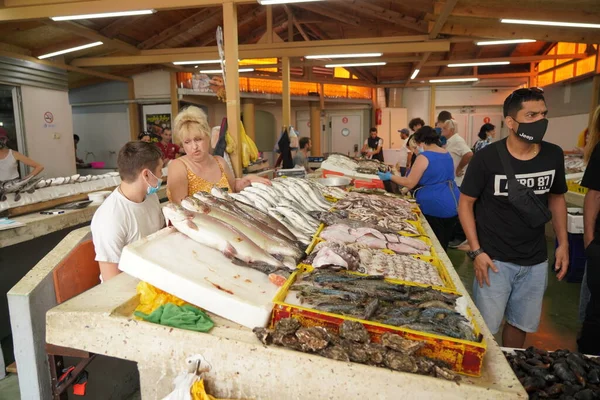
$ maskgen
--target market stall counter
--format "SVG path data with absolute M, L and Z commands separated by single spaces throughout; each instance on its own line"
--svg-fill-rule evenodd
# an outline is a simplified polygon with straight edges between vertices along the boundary
M 311 354 L 305 354 L 279 347 L 264 346 L 251 330 L 211 314 L 215 326 L 207 335 L 138 321 L 132 315 L 140 301 L 136 291 L 137 279 L 125 274 L 90 290 L 48 311 L 46 318 L 46 343 L 74 348 L 137 362 L 140 375 L 141 390 L 143 399 L 160 399 L 172 391 L 174 378 L 187 368 L 186 358 L 199 354 L 207 361 L 211 368 L 206 377 L 209 392 L 218 397 L 274 399 L 303 398 L 396 398 L 399 393 L 410 394 L 411 398 L 431 398 L 439 396 L 459 399 L 526 399 L 527 394 L 515 376 L 496 342 L 484 323 L 448 258 L 439 245 L 427 223 L 422 222 L 427 234 L 432 237 L 435 250 L 444 264 L 457 290 L 464 295 L 487 343 L 487 349 L 480 378 L 463 376 L 460 383 L 363 365 L 332 360 Z

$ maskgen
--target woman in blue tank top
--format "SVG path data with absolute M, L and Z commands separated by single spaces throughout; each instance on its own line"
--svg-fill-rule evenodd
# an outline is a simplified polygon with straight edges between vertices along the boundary
M 415 197 L 424 215 L 432 228 L 445 251 L 448 247 L 448 243 L 452 237 L 454 227 L 457 222 L 457 209 L 460 192 L 454 180 L 454 166 L 453 161 L 448 151 L 438 146 L 439 137 L 434 129 L 425 125 L 414 134 L 414 138 L 419 150 L 419 155 L 416 159 L 408 177 L 393 176 L 390 172 L 378 174 L 381 180 L 391 180 L 397 184 L 411 189 L 415 188 Z

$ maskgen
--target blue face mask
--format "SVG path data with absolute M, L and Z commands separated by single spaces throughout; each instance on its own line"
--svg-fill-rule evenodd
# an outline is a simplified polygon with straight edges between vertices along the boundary
M 418 149 L 418 152 L 419 154 L 424 152 L 425 151 L 423 147 L 424 146 L 420 146 L 416 149 Z
M 157 193 L 160 188 L 160 187 L 162 184 L 162 179 L 158 178 L 151 172 L 150 173 L 151 175 L 157 179 L 157 183 L 154 187 L 150 185 L 148 185 L 147 192 L 147 196 Z

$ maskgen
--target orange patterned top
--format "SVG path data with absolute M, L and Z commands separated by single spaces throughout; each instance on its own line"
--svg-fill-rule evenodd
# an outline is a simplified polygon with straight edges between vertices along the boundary
M 232 191 L 223 167 L 221 163 L 215 158 L 215 160 L 218 164 L 221 171 L 221 176 L 218 182 L 214 183 L 206 180 L 196 175 L 191 169 L 189 165 L 187 160 L 180 158 L 186 167 L 187 172 L 188 188 L 188 196 L 191 196 L 196 193 L 201 192 L 209 192 L 214 187 L 226 189 L 231 193 Z M 171 202 L 171 193 L 167 188 L 167 196 Z

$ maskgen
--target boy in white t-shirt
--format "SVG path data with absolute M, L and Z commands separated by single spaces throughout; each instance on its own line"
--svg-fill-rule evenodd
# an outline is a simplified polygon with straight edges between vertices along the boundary
M 94 215 L 91 224 L 91 228 L 97 261 L 99 262 L 102 282 L 110 279 L 120 273 L 118 265 L 123 248 L 130 243 L 156 232 L 164 226 L 164 221 L 161 211 L 159 200 L 156 194 L 162 183 L 162 155 L 159 149 L 153 144 L 140 141 L 128 142 L 119 152 L 117 163 L 122 182 L 97 210 Z

